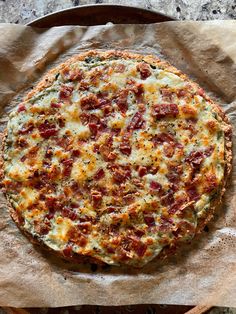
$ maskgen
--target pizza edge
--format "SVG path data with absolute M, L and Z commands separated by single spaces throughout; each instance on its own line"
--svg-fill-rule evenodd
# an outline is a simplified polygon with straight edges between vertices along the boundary
M 130 52 L 126 50 L 122 51 L 112 50 L 105 51 L 101 50 L 90 50 L 74 56 L 70 58 L 65 62 L 48 71 L 37 85 L 24 97 L 24 101 L 27 101 L 37 93 L 50 86 L 54 82 L 55 74 L 64 68 L 77 61 L 83 61 L 86 57 L 97 56 L 104 58 L 104 60 L 115 57 L 126 59 L 130 59 L 141 60 L 153 65 L 157 65 L 163 69 L 171 72 L 182 78 L 196 88 L 200 88 L 199 84 L 193 81 L 186 75 L 166 61 L 161 60 L 157 57 L 153 55 L 143 55 Z M 225 172 L 224 170 L 225 175 L 219 190 L 220 191 L 217 198 L 210 202 L 210 207 L 206 215 L 200 219 L 197 227 L 195 236 L 201 233 L 206 225 L 212 218 L 215 212 L 221 205 L 223 196 L 226 190 L 226 185 L 232 169 L 232 127 L 228 118 L 220 106 L 213 101 L 210 97 L 204 94 L 202 97 L 212 104 L 211 105 L 217 112 L 222 119 L 222 127 L 225 137 Z M 65 256 L 62 251 L 55 251 L 46 245 L 38 235 L 34 237 L 21 226 L 20 223 L 19 218 L 8 197 L 4 190 L 3 191 L 7 199 L 7 206 L 10 214 L 13 220 L 22 233 L 29 239 L 32 244 L 38 245 L 47 251 L 54 252 L 54 254 L 66 260 L 78 263 L 93 263 L 103 265 L 106 263 L 98 258 L 75 253 L 70 257 Z M 4 132 L 0 134 L 0 183 L 4 176 L 3 167 L 3 156 L 5 140 L 7 135 L 7 127 Z M 154 259 L 166 259 L 168 256 L 173 255 L 178 247 L 184 245 L 177 240 L 172 247 L 165 247 L 159 255 Z M 136 266 L 135 268 L 140 268 Z

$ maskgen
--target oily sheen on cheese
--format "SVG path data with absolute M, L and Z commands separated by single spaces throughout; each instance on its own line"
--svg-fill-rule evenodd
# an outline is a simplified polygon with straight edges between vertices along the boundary
M 80 256 L 94 262 L 102 262 L 112 265 L 126 264 L 140 267 L 168 249 L 173 250 L 180 243 L 190 241 L 204 226 L 212 214 L 215 202 L 220 200 L 225 182 L 231 156 L 227 147 L 230 136 L 231 129 L 221 110 L 205 94 L 203 90 L 176 69 L 154 57 L 115 51 L 106 52 L 92 51 L 74 57 L 50 72 L 10 115 L 5 136 L 2 155 L 3 163 L 2 183 L 11 207 L 12 216 L 20 228 L 32 239 L 70 259 Z

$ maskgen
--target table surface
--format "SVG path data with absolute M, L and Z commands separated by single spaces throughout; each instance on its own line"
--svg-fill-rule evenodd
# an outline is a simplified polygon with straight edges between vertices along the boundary
M 195 20 L 231 19 L 236 19 L 236 0 L 128 0 L 105 0 L 107 1 L 99 0 L 16 0 L 0 0 L 0 23 L 10 23 L 25 24 L 35 19 L 58 10 L 65 9 L 74 6 L 99 3 L 121 4 L 139 7 L 149 9 L 163 13 L 180 20 L 186 20 L 190 19 Z M 211 314 L 236 314 L 236 309 L 224 308 L 215 308 L 209 312 Z M 139 311 L 139 313 L 154 313 L 157 311 L 152 308 L 145 311 Z M 77 313 L 81 313 L 84 312 L 85 308 L 77 307 Z M 129 312 L 136 312 L 130 308 Z M 47 309 L 44 309 L 43 313 L 47 313 Z M 124 312 L 120 309 L 118 311 L 119 313 Z M 60 314 L 65 311 L 60 310 Z M 3 313 L 0 308 L 0 314 Z M 96 313 L 97 309 L 93 312 Z

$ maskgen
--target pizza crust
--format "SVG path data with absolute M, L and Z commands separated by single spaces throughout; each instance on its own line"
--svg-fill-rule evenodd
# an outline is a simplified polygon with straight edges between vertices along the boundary
M 55 74 L 57 73 L 65 67 L 70 65 L 77 61 L 82 61 L 87 57 L 100 55 L 104 60 L 114 57 L 125 59 L 129 59 L 142 60 L 150 64 L 155 65 L 163 69 L 170 71 L 187 81 L 193 86 L 200 88 L 198 84 L 190 80 L 187 76 L 167 62 L 163 61 L 156 57 L 151 55 L 145 55 L 145 56 L 129 52 L 130 51 L 115 51 L 117 50 L 103 51 L 91 50 L 73 57 L 48 72 L 36 86 L 25 96 L 24 101 L 27 101 L 39 92 L 50 86 L 53 82 L 55 78 Z M 225 173 L 218 197 L 210 202 L 210 208 L 207 215 L 201 219 L 197 227 L 196 231 L 197 235 L 201 233 L 206 225 L 212 218 L 216 210 L 221 204 L 223 195 L 226 189 L 226 185 L 232 169 L 232 129 L 229 120 L 219 105 L 212 101 L 208 96 L 204 94 L 204 98 L 211 103 L 212 107 L 217 111 L 222 120 L 222 124 L 225 136 Z M 93 263 L 103 265 L 104 261 L 94 257 L 81 255 L 74 253 L 71 257 L 67 257 L 61 252 L 56 252 L 45 245 L 39 236 L 34 237 L 21 226 L 17 213 L 8 200 L 8 207 L 10 215 L 18 227 L 32 243 L 40 246 L 48 251 L 52 251 L 64 259 L 78 263 Z M 171 246 L 166 246 L 158 256 L 157 258 L 165 259 L 170 255 L 176 252 L 176 250 L 180 244 L 178 242 Z M 1 133 L 0 161 L 0 179 L 4 178 L 3 167 L 3 152 L 5 140 L 7 133 L 6 129 L 2 135 Z

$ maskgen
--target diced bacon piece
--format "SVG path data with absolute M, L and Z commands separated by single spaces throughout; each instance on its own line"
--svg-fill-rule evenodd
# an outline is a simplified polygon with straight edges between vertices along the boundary
M 152 191 L 153 190 L 157 192 L 161 192 L 162 191 L 162 187 L 161 184 L 155 181 L 151 181 L 150 183 L 150 187 Z
M 63 160 L 62 163 L 64 167 L 63 170 L 62 174 L 67 177 L 70 176 L 73 164 L 73 159 L 65 159 L 67 160 Z
M 65 149 L 66 150 L 68 149 L 68 145 L 69 146 L 71 141 L 70 141 L 69 137 L 64 136 L 60 138 L 56 138 L 55 141 L 56 139 L 56 144 L 61 147 Z
M 112 171 L 113 175 L 113 178 L 116 183 L 122 183 L 126 181 L 126 180 L 131 178 L 131 170 L 129 166 L 113 165 L 112 165 L 108 167 Z
M 204 155 L 202 151 L 194 151 L 189 154 L 189 156 L 184 160 L 195 166 L 199 166 L 202 162 L 204 158 Z
M 28 134 L 34 129 L 34 127 L 33 123 L 28 123 L 28 124 L 26 123 L 23 127 L 23 128 L 19 130 L 19 134 L 23 135 Z
M 92 94 L 90 94 L 90 95 L 82 97 L 80 102 L 81 106 L 82 109 L 85 110 L 89 110 L 96 109 L 100 107 L 100 104 L 96 95 Z
M 131 153 L 131 147 L 129 137 L 130 139 L 130 135 L 131 134 L 127 133 L 122 137 L 122 140 L 119 148 L 121 152 L 125 155 L 129 156 Z
M 78 217 L 78 215 L 71 209 L 73 208 L 68 207 L 64 207 L 62 211 L 62 216 L 65 217 L 66 217 L 72 220 L 73 221 L 75 221 Z
M 74 151 L 73 149 L 71 156 L 72 158 L 79 157 L 81 155 L 81 151 L 79 149 L 75 149 Z
M 49 123 L 46 119 L 46 121 L 38 126 L 39 132 L 41 137 L 45 138 L 46 139 L 47 139 L 52 136 L 55 136 L 58 132 L 57 128 L 56 130 L 56 126 L 57 125 Z
M 116 64 L 113 68 L 114 72 L 119 73 L 124 73 L 124 72 L 126 68 L 126 66 L 124 64 L 120 63 L 118 64 Z
M 100 206 L 102 202 L 102 193 L 99 191 L 98 191 L 95 190 L 91 192 L 91 196 L 92 202 L 93 207 L 100 207 Z
M 89 123 L 88 125 L 91 133 L 93 137 L 94 136 L 97 134 L 98 128 L 97 124 L 93 123 Z
M 99 180 L 105 177 L 105 173 L 103 169 L 101 168 L 95 173 L 94 178 L 95 180 Z
M 158 133 L 160 134 L 156 134 L 152 139 L 153 144 L 154 142 L 154 146 L 158 145 L 159 144 L 168 143 L 175 142 L 175 140 L 173 136 L 171 134 L 167 133 Z
M 77 227 L 81 233 L 86 234 L 88 234 L 90 232 L 91 228 L 92 227 L 91 222 L 87 221 L 88 222 L 80 222 L 77 226 Z
M 161 204 L 164 206 L 169 206 L 173 204 L 174 202 L 174 198 L 173 191 L 169 191 L 169 192 L 161 197 Z
M 138 72 L 140 72 L 141 79 L 145 80 L 147 78 L 151 75 L 151 71 L 150 67 L 147 63 L 143 62 L 139 62 L 141 63 L 138 63 L 137 68 Z
M 215 174 L 211 173 L 204 176 L 204 187 L 203 191 L 206 193 L 210 193 L 217 188 L 217 176 L 216 178 Z
M 73 91 L 73 87 L 71 86 L 66 85 L 62 85 L 60 89 L 59 96 L 60 99 L 65 100 L 69 98 L 70 97 L 71 97 Z
M 128 95 L 128 91 L 127 90 L 124 90 L 120 91 L 120 92 L 116 98 L 116 100 L 115 100 L 118 107 L 121 112 L 124 113 L 127 111 L 128 107 L 127 99 Z
M 58 103 L 54 102 L 53 102 L 49 105 L 53 108 L 57 108 L 56 109 L 61 107 L 61 103 L 56 102 Z
M 51 228 L 50 222 L 47 221 L 43 222 L 45 221 L 37 222 L 39 221 L 34 221 L 34 228 L 37 233 L 41 235 L 47 235 Z
M 187 186 L 186 187 L 186 191 L 190 201 L 196 201 L 200 199 L 200 196 L 195 185 L 191 185 L 191 184 Z
M 73 246 L 69 245 L 63 250 L 63 255 L 66 257 L 72 257 L 73 255 L 72 247 Z
M 159 120 L 159 119 L 167 117 L 167 118 L 171 118 L 175 117 L 179 114 L 179 110 L 177 104 L 171 103 L 169 104 L 157 104 L 153 106 L 153 109 L 152 114 L 155 118 Z
M 199 95 L 203 97 L 205 96 L 205 90 L 204 92 L 203 88 L 199 88 L 197 92 L 198 94 Z
M 144 122 L 142 115 L 140 112 L 136 112 L 132 118 L 129 124 L 127 129 L 130 130 L 140 129 L 143 126 Z
M 168 102 L 172 101 L 173 93 L 172 91 L 167 88 L 161 88 L 160 90 L 162 97 L 162 101 L 166 101 Z
M 138 229 L 137 228 L 134 232 L 137 237 L 141 238 L 145 233 L 144 231 Z
M 179 221 L 177 225 L 177 230 L 173 231 L 172 232 L 175 237 L 180 237 L 188 235 L 190 240 L 195 234 L 196 230 L 196 229 L 194 225 L 189 223 L 188 221 L 182 221 L 184 220 L 180 221 Z
M 105 161 L 112 161 L 116 159 L 117 157 L 117 156 L 113 151 L 112 144 L 113 140 L 111 136 L 110 136 L 106 139 L 105 143 L 99 146 L 99 151 Z
M 165 144 L 164 147 L 164 153 L 166 157 L 170 158 L 174 155 L 175 151 L 175 144 L 176 143 L 172 142 L 168 144 Z
M 147 167 L 143 166 L 139 166 L 138 170 L 138 174 L 141 178 L 142 177 L 147 174 Z
M 144 215 L 143 215 L 145 223 L 150 227 L 153 226 L 155 226 L 155 221 L 154 217 L 152 213 L 145 213 L 144 211 Z
M 20 104 L 19 105 L 17 111 L 18 112 L 26 111 L 26 108 L 24 104 L 22 103 Z
M 204 150 L 204 155 L 207 157 L 211 156 L 211 154 L 212 154 L 214 150 L 214 146 L 211 146 L 207 148 Z
M 81 81 L 84 77 L 84 73 L 81 69 L 75 68 L 77 69 L 71 69 L 69 72 L 68 79 L 72 81 Z
M 125 195 L 123 196 L 123 200 L 126 205 L 128 205 L 132 204 L 135 200 L 135 199 L 134 195 L 130 194 Z
M 136 254 L 140 257 L 143 257 L 147 249 L 147 245 L 140 241 L 135 245 L 134 251 L 135 249 Z

